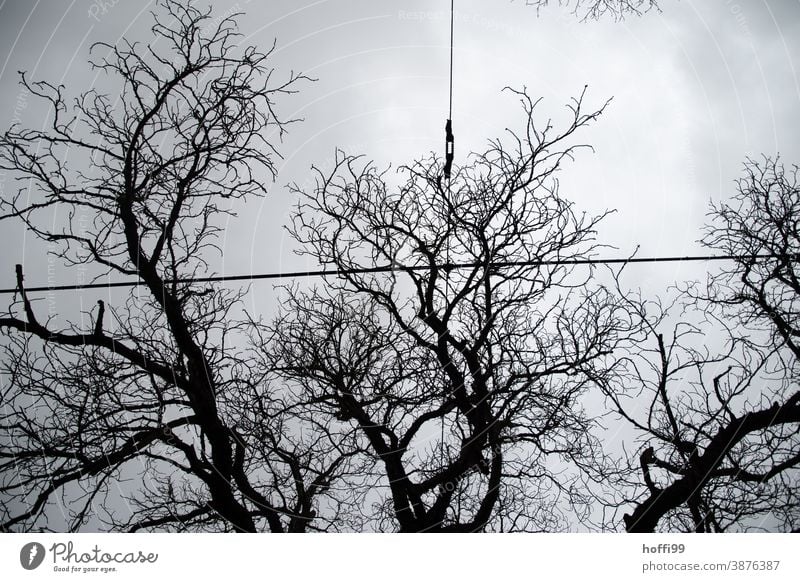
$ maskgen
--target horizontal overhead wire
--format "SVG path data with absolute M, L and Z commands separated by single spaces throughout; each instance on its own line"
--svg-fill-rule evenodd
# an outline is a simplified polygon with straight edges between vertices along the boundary
M 345 269 L 327 269 L 264 273 L 256 273 L 202 277 L 192 277 L 164 280 L 164 284 L 189 283 L 228 283 L 244 281 L 275 280 L 399 272 L 416 272 L 437 269 L 448 271 L 485 267 L 491 269 L 518 267 L 554 266 L 567 265 L 604 265 L 650 263 L 684 262 L 741 261 L 756 261 L 768 259 L 800 259 L 800 255 L 788 254 L 763 254 L 741 255 L 720 255 L 608 258 L 563 259 L 541 260 L 447 263 L 435 265 L 420 265 L 406 266 L 394 264 L 381 266 Z M 130 280 L 113 282 L 25 287 L 26 293 L 41 292 L 70 291 L 145 286 L 142 280 Z M 20 291 L 17 288 L 0 289 L 0 294 L 10 294 Z

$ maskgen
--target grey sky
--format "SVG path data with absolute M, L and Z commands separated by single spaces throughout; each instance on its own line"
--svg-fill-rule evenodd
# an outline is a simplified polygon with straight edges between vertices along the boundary
M 588 84 L 587 106 L 600 106 L 609 96 L 614 98 L 605 115 L 583 137 L 596 151 L 583 153 L 561 176 L 563 194 L 588 211 L 615 208 L 619 211 L 607 220 L 600 238 L 620 248 L 608 254 L 627 254 L 641 243 L 641 255 L 694 253 L 708 200 L 730 195 L 745 156 L 781 153 L 786 163 L 800 162 L 799 114 L 800 110 L 800 1 L 661 0 L 662 12 L 618 22 L 581 23 L 557 4 L 538 13 L 518 0 L 456 0 L 454 120 L 457 164 L 488 139 L 523 121 L 514 97 L 500 92 L 506 84 L 543 97 L 542 113 L 558 116 L 566 102 Z M 337 146 L 395 166 L 443 147 L 443 126 L 447 110 L 447 1 L 272 1 L 265 3 L 226 0 L 212 3 L 217 15 L 241 8 L 244 42 L 267 48 L 278 38 L 274 62 L 279 74 L 298 69 L 319 80 L 281 103 L 283 116 L 305 118 L 291 130 L 281 150 L 285 157 L 268 199 L 251 201 L 226 234 L 224 259 L 216 270 L 229 273 L 287 270 L 306 266 L 290 253 L 290 241 L 281 229 L 292 205 L 285 184 L 307 180 L 311 163 L 324 165 Z M 147 42 L 150 2 L 0 0 L 0 123 L 4 128 L 16 119 L 33 126 L 42 124 L 43 112 L 31 99 L 20 98 L 17 70 L 27 70 L 32 78 L 64 83 L 70 95 L 100 83 L 87 66 L 88 47 L 94 41 L 114 42 L 122 36 Z M 0 284 L 13 286 L 13 263 L 24 262 L 29 284 L 47 282 L 47 262 L 43 246 L 6 224 L 1 234 Z M 659 288 L 676 279 L 702 277 L 702 266 L 661 265 L 636 267 L 638 281 Z M 250 307 L 262 311 L 275 298 L 268 285 L 260 284 Z M 74 283 L 74 273 L 59 272 L 59 282 Z M 10 177 L 3 178 L 3 189 L 11 189 Z

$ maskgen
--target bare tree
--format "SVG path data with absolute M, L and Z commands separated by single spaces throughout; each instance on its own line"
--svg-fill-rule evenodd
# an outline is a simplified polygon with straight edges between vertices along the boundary
M 136 276 L 140 287 L 107 307 L 102 301 L 78 323 L 63 325 L 42 318 L 25 289 L 22 267 L 17 267 L 17 298 L 0 322 L 4 343 L 0 465 L 0 523 L 5 530 L 47 527 L 48 509 L 63 495 L 68 529 L 77 530 L 93 516 L 93 527 L 173 529 L 303 531 L 315 517 L 315 501 L 348 465 L 347 434 L 330 443 L 331 431 L 307 427 L 308 447 L 291 438 L 296 421 L 288 412 L 269 407 L 259 372 L 251 370 L 241 338 L 248 332 L 235 323 L 241 293 L 186 279 L 210 274 L 207 260 L 214 254 L 222 220 L 232 214 L 232 203 L 264 194 L 278 154 L 274 145 L 289 123 L 275 114 L 275 99 L 294 92 L 302 76 L 293 73 L 278 82 L 268 53 L 240 46 L 235 16 L 219 19 L 176 0 L 163 0 L 158 6 L 149 43 L 94 44 L 92 65 L 120 84 L 119 98 L 89 90 L 70 103 L 59 86 L 21 79 L 26 89 L 51 107 L 46 131 L 12 127 L 0 137 L 0 168 L 13 172 L 21 184 L 17 195 L 2 201 L 2 220 L 21 220 L 27 230 L 50 244 L 51 252 L 68 266 L 90 265 L 98 275 Z M 47 220 L 52 210 L 64 221 Z M 318 520 L 316 527 L 326 529 L 331 524 Z M 257 399 L 262 406 L 256 411 L 249 404 Z
M 749 161 L 733 202 L 714 205 L 703 243 L 733 258 L 732 265 L 711 276 L 705 289 L 690 285 L 685 291 L 683 308 L 671 318 L 669 309 L 655 302 L 629 298 L 631 310 L 644 322 L 647 335 L 631 357 L 621 361 L 617 383 L 604 384 L 616 408 L 640 431 L 642 445 L 633 464 L 640 466 L 640 496 L 625 521 L 627 531 L 722 531 L 755 529 L 789 531 L 800 528 L 800 393 L 797 389 L 800 288 L 798 278 L 800 196 L 796 168 L 788 172 L 775 160 L 766 159 L 760 163 Z
M 678 530 L 797 529 L 800 399 L 796 386 L 798 366 L 798 176 L 773 160 L 749 164 L 734 204 L 714 206 L 705 244 L 737 258 L 733 266 L 683 294 L 688 304 L 664 304 L 628 292 L 603 286 L 588 260 L 600 249 L 595 230 L 606 214 L 583 215 L 561 194 L 557 173 L 585 146 L 577 136 L 605 110 L 584 111 L 584 94 L 570 103 L 565 124 L 538 121 L 538 104 L 522 90 L 523 130 L 494 141 L 446 178 L 435 155 L 401 168 L 399 184 L 367 160 L 337 151 L 332 171 L 317 170 L 314 189 L 292 188 L 300 200 L 290 230 L 304 254 L 337 274 L 316 287 L 288 286 L 279 317 L 266 323 L 241 309 L 242 290 L 227 291 L 205 281 L 223 223 L 237 203 L 265 194 L 287 121 L 277 117 L 275 100 L 295 91 L 302 74 L 276 81 L 269 54 L 237 46 L 236 16 L 219 19 L 174 0 L 161 0 L 149 46 L 96 44 L 94 65 L 122 84 L 118 100 L 92 90 L 68 103 L 62 87 L 21 79 L 28 92 L 51 106 L 47 130 L 11 128 L 0 137 L 0 168 L 21 180 L 17 194 L 0 202 L 0 220 L 19 221 L 68 266 L 91 266 L 98 276 L 135 276 L 140 288 L 85 313 L 43 317 L 26 288 L 22 266 L 16 270 L 17 296 L 0 322 L 3 344 L 0 432 L 0 527 L 5 530 L 51 529 L 49 509 L 65 498 L 66 527 L 224 531 L 550 531 L 570 528 L 607 510 L 630 531 Z M 639 448 L 621 463 L 601 442 L 609 410 L 625 420 Z M 585 19 L 643 11 L 654 2 L 577 1 L 571 4 Z
M 557 0 L 559 5 L 571 8 L 576 15 L 583 20 L 596 20 L 606 16 L 619 20 L 628 15 L 640 15 L 654 9 L 658 10 L 658 4 L 656 0 Z M 526 0 L 526 4 L 539 10 L 550 4 L 552 0 Z
M 604 110 L 584 111 L 583 95 L 570 104 L 568 119 L 560 131 L 552 120 L 540 125 L 535 121 L 536 103 L 520 92 L 526 120 L 522 131 L 491 142 L 485 152 L 476 154 L 447 181 L 435 156 L 400 169 L 404 178 L 398 186 L 369 162 L 339 152 L 331 172 L 319 172 L 315 189 L 295 189 L 300 198 L 291 231 L 306 255 L 341 274 L 310 290 L 288 288 L 283 315 L 264 329 L 264 358 L 276 381 L 290 388 L 287 405 L 303 408 L 313 417 L 334 419 L 359 431 L 362 446 L 373 468 L 367 481 L 349 488 L 374 487 L 371 497 L 381 510 L 372 519 L 374 528 L 402 531 L 552 530 L 569 526 L 559 511 L 581 501 L 581 479 L 603 480 L 612 470 L 593 431 L 599 417 L 583 409 L 591 379 L 583 371 L 607 358 L 629 331 L 630 320 L 613 295 L 592 284 L 592 269 L 567 264 L 591 256 L 599 248 L 594 229 L 603 216 L 580 215 L 560 194 L 557 172 L 582 147 L 575 135 Z

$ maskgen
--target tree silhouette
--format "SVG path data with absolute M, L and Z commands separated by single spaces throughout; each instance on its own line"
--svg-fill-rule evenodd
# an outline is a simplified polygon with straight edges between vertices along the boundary
M 685 288 L 684 302 L 670 333 L 663 332 L 677 317 L 670 317 L 670 309 L 655 302 L 630 299 L 630 308 L 645 324 L 647 335 L 630 358 L 622 359 L 617 383 L 604 384 L 615 406 L 643 434 L 640 452 L 634 462 L 646 487 L 624 524 L 630 532 L 666 531 L 797 530 L 800 523 L 800 505 L 796 496 L 800 475 L 800 394 L 797 387 L 800 289 L 797 262 L 800 245 L 797 223 L 800 200 L 796 168 L 787 173 L 777 161 L 766 158 L 760 164 L 749 160 L 733 201 L 713 205 L 703 244 L 722 253 L 736 257 L 731 266 L 711 276 L 704 289 L 694 285 Z M 716 351 L 707 347 L 716 333 L 723 347 Z
M 575 135 L 600 115 L 603 109 L 585 112 L 583 95 L 570 104 L 564 129 L 536 122 L 536 102 L 518 91 L 525 115 L 524 130 L 490 142 L 486 152 L 475 154 L 446 181 L 438 158 L 417 161 L 401 170 L 402 183 L 395 185 L 369 162 L 338 152 L 332 172 L 318 171 L 315 189 L 295 189 L 300 198 L 291 231 L 305 254 L 342 275 L 310 290 L 288 289 L 282 315 L 265 329 L 264 356 L 277 381 L 288 387 L 287 407 L 304 408 L 311 417 L 335 420 L 359 430 L 361 445 L 373 465 L 369 482 L 382 509 L 375 528 L 414 531 L 547 530 L 568 526 L 559 520 L 559 501 L 580 502 L 575 484 L 584 477 L 600 480 L 608 470 L 600 444 L 592 435 L 596 418 L 581 406 L 591 382 L 583 369 L 607 359 L 628 331 L 630 321 L 615 297 L 592 283 L 592 271 L 548 261 L 586 258 L 598 248 L 593 229 L 603 217 L 578 214 L 560 192 L 556 172 L 582 147 Z M 393 264 L 392 272 L 366 272 L 362 269 Z
M 303 531 L 313 516 L 312 501 L 348 465 L 347 434 L 332 445 L 318 438 L 309 449 L 291 440 L 289 412 L 249 408 L 259 390 L 259 373 L 251 370 L 238 336 L 246 334 L 234 320 L 241 293 L 183 280 L 208 270 L 207 260 L 214 254 L 222 220 L 232 213 L 228 202 L 263 195 L 277 155 L 273 142 L 290 123 L 277 117 L 274 100 L 296 90 L 300 74 L 277 82 L 270 55 L 249 47 L 239 48 L 235 16 L 220 19 L 174 0 L 163 0 L 153 15 L 152 40 L 147 44 L 94 45 L 95 67 L 121 83 L 119 100 L 90 89 L 69 104 L 60 86 L 21 79 L 28 92 L 49 104 L 51 121 L 45 132 L 11 127 L 0 139 L 0 168 L 14 172 L 22 184 L 16 196 L 2 201 L 3 220 L 19 220 L 69 266 L 92 265 L 103 272 L 137 277 L 140 287 L 109 307 L 102 302 L 79 323 L 60 327 L 42 319 L 25 290 L 22 268 L 17 266 L 17 298 L 0 324 L 6 338 L 3 368 L 9 381 L 3 390 L 0 517 L 3 529 L 39 527 L 47 518 L 45 510 L 59 495 L 65 496 L 69 530 L 79 529 L 91 516 L 112 529 L 162 528 L 253 531 Z M 102 503 L 104 514 L 94 508 L 114 492 L 122 490 L 130 515 L 116 515 L 113 503 Z M 133 473 L 139 485 L 130 492 L 125 484 Z M 61 222 L 48 220 L 50 210 L 67 219 Z
M 572 8 L 573 12 L 583 20 L 595 20 L 607 16 L 619 20 L 628 15 L 640 15 L 653 9 L 659 10 L 657 0 L 557 0 L 558 4 L 562 6 Z M 552 0 L 525 0 L 527 5 L 536 7 L 538 10 L 549 5 Z
M 314 169 L 315 186 L 290 188 L 299 201 L 289 229 L 301 253 L 330 272 L 319 285 L 283 287 L 280 313 L 270 321 L 244 312 L 241 289 L 228 290 L 208 280 L 223 226 L 239 203 L 263 195 L 276 170 L 277 143 L 291 122 L 277 116 L 278 100 L 295 92 L 305 76 L 293 73 L 278 82 L 270 51 L 238 46 L 237 15 L 219 19 L 176 0 L 160 0 L 149 43 L 96 44 L 94 66 L 120 84 L 118 99 L 91 89 L 69 102 L 62 87 L 21 77 L 27 92 L 50 107 L 47 130 L 11 127 L 0 138 L 0 168 L 19 180 L 18 192 L 0 201 L 0 220 L 18 222 L 48 245 L 49 253 L 68 267 L 91 268 L 92 275 L 135 277 L 138 287 L 80 313 L 43 315 L 25 288 L 23 267 L 16 266 L 16 295 L 0 323 L 3 350 L 0 430 L 0 530 L 70 529 L 281 532 L 366 530 L 416 532 L 545 531 L 574 528 L 578 521 L 634 531 L 798 530 L 800 299 L 797 168 L 788 171 L 776 160 L 748 161 L 734 201 L 715 205 L 703 243 L 736 259 L 702 285 L 687 285 L 673 302 L 625 290 L 618 270 L 609 276 L 582 262 L 598 255 L 596 229 L 608 213 L 582 214 L 562 194 L 557 174 L 586 146 L 580 135 L 606 108 L 585 109 L 585 91 L 568 104 L 564 120 L 541 119 L 538 101 L 517 90 L 524 122 L 447 172 L 436 155 L 415 160 L 395 174 L 337 149 L 332 170 Z M 650 0 L 565 0 L 582 18 L 619 17 L 657 7 Z M 610 417 L 631 437 L 621 451 L 604 444 Z M 49 523 L 59 503 L 66 525 Z

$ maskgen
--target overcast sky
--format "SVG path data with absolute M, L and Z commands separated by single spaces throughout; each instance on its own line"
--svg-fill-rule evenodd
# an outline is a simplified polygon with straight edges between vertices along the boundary
M 618 209 L 602 227 L 601 239 L 620 248 L 608 254 L 628 255 L 639 244 L 641 255 L 693 254 L 709 200 L 731 196 L 744 157 L 780 153 L 786 163 L 800 162 L 800 82 L 795 61 L 800 53 L 800 0 L 661 0 L 662 11 L 624 20 L 582 23 L 557 4 L 539 13 L 520 0 L 456 0 L 454 121 L 458 164 L 469 150 L 481 149 L 486 140 L 524 122 L 514 97 L 500 92 L 503 86 L 526 87 L 531 95 L 544 97 L 543 113 L 556 112 L 588 84 L 587 104 L 597 106 L 614 97 L 605 115 L 583 135 L 596 152 L 584 151 L 562 175 L 562 194 L 587 211 Z M 290 241 L 282 230 L 292 203 L 286 183 L 306 181 L 311 163 L 324 165 L 337 147 L 397 166 L 443 147 L 443 126 L 447 113 L 448 1 L 329 0 L 249 2 L 213 1 L 216 14 L 242 9 L 243 42 L 266 48 L 278 40 L 273 63 L 279 73 L 296 69 L 318 79 L 280 104 L 284 117 L 304 117 L 284 141 L 278 177 L 267 198 L 253 201 L 226 233 L 224 261 L 215 270 L 228 273 L 276 271 L 309 266 L 290 254 Z M 99 0 L 0 0 L 0 125 L 4 129 L 14 121 L 41 127 L 43 111 L 29 99 L 20 99 L 17 70 L 27 70 L 31 78 L 63 83 L 73 95 L 96 84 L 94 73 L 87 67 L 88 48 L 93 41 L 148 40 L 150 2 Z M 43 247 L 4 223 L 1 233 L 0 284 L 13 286 L 13 264 L 24 262 L 29 285 L 47 282 L 47 261 Z M 637 280 L 657 288 L 677 279 L 702 277 L 702 266 L 657 265 L 637 267 Z M 259 310 L 273 299 L 270 285 L 260 284 L 252 305 Z M 74 283 L 67 271 L 58 283 Z M 0 177 L 7 192 L 9 176 Z

